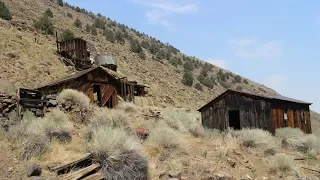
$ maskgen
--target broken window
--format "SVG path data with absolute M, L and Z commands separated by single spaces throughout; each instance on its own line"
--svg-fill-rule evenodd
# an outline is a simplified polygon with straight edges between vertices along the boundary
M 306 124 L 305 113 L 303 112 L 301 112 L 301 122 Z
M 284 127 L 288 127 L 288 117 L 287 110 L 284 110 Z

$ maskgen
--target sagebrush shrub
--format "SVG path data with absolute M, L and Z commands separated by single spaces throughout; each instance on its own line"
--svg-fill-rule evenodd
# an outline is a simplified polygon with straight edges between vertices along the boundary
M 87 96 L 82 92 L 76 90 L 70 89 L 66 89 L 59 93 L 59 95 L 57 97 L 58 102 L 63 103 L 70 102 L 75 105 L 78 105 L 83 108 L 89 108 L 90 102 L 90 100 L 88 96 Z
M 127 180 L 132 179 L 147 179 L 148 175 L 148 163 L 142 155 L 141 157 L 141 152 L 139 140 L 135 137 L 128 135 L 124 129 L 118 128 L 114 128 L 106 126 L 101 126 L 94 130 L 92 134 L 92 139 L 88 143 L 88 147 L 89 151 L 93 153 L 95 157 L 99 162 L 102 166 L 102 171 L 107 179 L 123 179 Z

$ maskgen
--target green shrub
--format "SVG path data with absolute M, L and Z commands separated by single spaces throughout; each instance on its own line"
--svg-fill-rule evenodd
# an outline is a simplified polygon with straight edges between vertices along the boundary
M 40 30 L 46 34 L 50 34 L 50 35 L 54 34 L 54 28 L 53 24 L 51 20 L 48 16 L 45 15 L 43 16 L 38 20 L 34 22 L 34 27 Z
M 140 52 L 139 52 L 138 56 L 143 60 L 147 59 L 146 58 L 146 56 L 143 50 Z
M 106 36 L 107 41 L 111 42 L 112 43 L 116 42 L 115 41 L 114 33 L 110 30 L 105 30 L 103 34 L 105 36 Z
M 81 12 L 81 9 L 77 6 L 75 10 L 77 11 L 75 12 Z
M 244 78 L 243 83 L 248 84 L 249 84 L 248 80 L 246 78 L 245 80 Z
M 202 74 L 201 73 L 198 77 L 198 79 L 200 82 L 202 84 L 207 87 L 211 89 L 214 87 L 214 82 L 210 79 L 212 78 L 206 77 Z
M 0 1 L 0 18 L 4 19 L 5 20 L 11 20 L 12 18 L 12 16 L 9 10 L 4 3 Z
M 59 93 L 59 94 L 57 98 L 58 102 L 61 103 L 71 102 L 73 106 L 74 105 L 78 105 L 83 108 L 89 108 L 90 102 L 90 100 L 88 96 L 87 96 L 83 93 L 79 91 L 71 89 L 66 89 Z
M 96 18 L 94 24 L 95 27 L 98 28 L 105 30 L 105 28 L 106 22 L 103 20 L 99 18 Z
M 148 41 L 144 40 L 141 41 L 141 46 L 144 48 L 149 50 L 150 49 L 150 45 Z
M 171 57 L 169 61 L 173 66 L 178 67 L 180 65 L 182 65 L 182 61 L 181 58 L 177 57 L 178 56 L 174 56 L 172 57 Z
M 91 29 L 90 25 L 88 24 L 86 24 L 86 32 L 89 33 L 90 33 Z
M 117 31 L 115 37 L 116 41 L 119 43 L 124 44 L 125 43 L 125 39 L 123 33 L 122 33 L 119 31 Z
M 186 61 L 183 66 L 185 71 L 190 71 L 190 72 L 194 70 L 194 68 L 195 68 L 193 63 L 191 62 L 193 61 Z
M 241 78 L 238 74 L 237 77 L 236 75 L 234 79 L 236 83 L 241 83 Z
M 96 28 L 93 24 L 91 27 L 91 34 L 95 36 L 97 36 L 98 33 Z
M 75 36 L 71 30 L 67 29 L 62 32 L 64 33 L 62 33 L 60 38 L 62 42 L 63 41 L 70 40 L 75 38 Z
M 159 59 L 166 59 L 166 52 L 163 50 L 161 50 L 156 53 L 156 58 Z
M 223 73 L 222 69 L 219 69 L 218 74 L 217 72 L 217 77 L 219 82 L 225 82 L 226 80 L 226 76 L 224 72 Z
M 138 40 L 136 39 L 131 41 L 130 42 L 130 50 L 135 53 L 139 53 L 143 50 L 142 49 Z
M 195 86 L 195 88 L 201 91 L 203 91 L 203 88 L 201 84 L 200 83 L 196 83 Z
M 188 72 L 185 72 L 183 76 L 183 78 L 182 83 L 187 86 L 191 86 L 190 87 L 193 85 L 194 79 L 192 73 Z
M 151 54 L 155 55 L 159 50 L 160 49 L 158 44 L 153 42 L 152 44 L 151 42 L 150 49 Z
M 73 25 L 78 28 L 82 28 L 82 24 L 81 20 L 77 18 L 74 22 Z
M 53 14 L 50 8 L 49 8 L 45 11 L 44 15 L 49 17 L 52 18 L 53 18 Z
M 64 4 L 63 1 L 63 0 L 57 0 L 57 2 L 62 8 Z
M 68 12 L 67 15 L 69 18 L 73 19 L 73 15 L 72 14 Z

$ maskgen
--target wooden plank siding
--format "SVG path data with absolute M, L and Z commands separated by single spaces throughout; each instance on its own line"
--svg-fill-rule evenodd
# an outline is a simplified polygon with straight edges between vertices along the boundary
M 207 128 L 218 129 L 222 131 L 228 129 L 230 125 L 229 111 L 235 110 L 239 110 L 240 122 L 240 128 L 258 128 L 266 130 L 274 134 L 276 129 L 279 128 L 290 127 L 295 128 L 295 127 L 299 128 L 306 133 L 312 133 L 311 127 L 309 105 L 307 104 L 302 104 L 278 100 L 273 100 L 262 97 L 254 96 L 247 96 L 242 94 L 236 93 L 228 93 L 217 99 L 211 103 L 204 106 L 205 108 L 201 109 L 202 125 Z M 284 118 L 284 114 L 286 110 L 287 114 L 287 123 L 285 123 Z M 305 122 L 302 118 L 302 113 L 304 113 Z

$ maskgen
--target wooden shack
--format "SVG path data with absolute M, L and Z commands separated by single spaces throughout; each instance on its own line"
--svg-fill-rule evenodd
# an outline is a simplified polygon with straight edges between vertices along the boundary
M 282 96 L 265 96 L 238 91 L 229 89 L 202 107 L 198 110 L 201 114 L 202 118 L 202 125 L 207 128 L 218 129 L 222 131 L 230 128 L 238 130 L 244 128 L 258 128 L 267 130 L 274 134 L 276 129 L 286 127 L 299 128 L 306 133 L 312 133 L 311 127 L 309 107 L 312 103 L 305 102 Z
M 128 81 L 126 77 L 121 77 L 115 72 L 111 70 L 101 66 L 97 66 L 81 71 L 79 71 L 69 76 L 59 80 L 35 89 L 39 91 L 46 95 L 52 94 L 56 94 L 60 92 L 65 89 L 74 89 L 82 92 L 87 95 L 90 99 L 92 103 L 96 103 L 100 106 L 106 106 L 112 108 L 116 106 L 118 102 L 118 95 L 122 97 L 126 101 L 134 101 L 134 96 L 143 96 L 146 94 L 145 87 L 147 86 L 137 84 L 136 82 Z
M 64 41 L 59 42 L 57 37 L 56 36 L 57 51 L 60 55 L 68 59 L 71 59 L 77 69 L 82 69 L 89 68 L 91 65 L 90 56 L 90 52 L 89 52 L 87 47 L 87 43 L 84 39 L 78 38 L 76 38 Z

